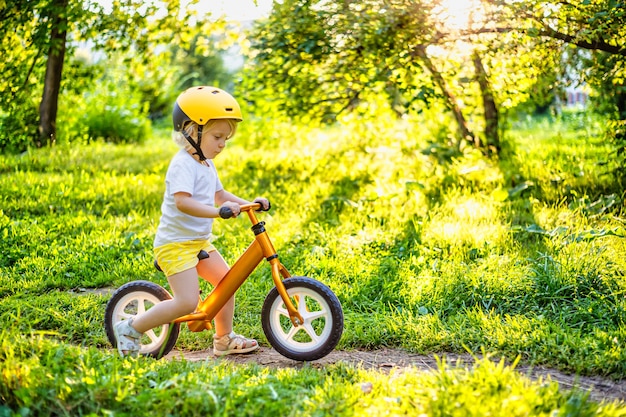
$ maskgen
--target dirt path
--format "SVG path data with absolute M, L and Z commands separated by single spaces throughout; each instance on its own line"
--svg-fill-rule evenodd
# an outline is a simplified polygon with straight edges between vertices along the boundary
M 341 362 L 371 370 L 389 371 L 395 368 L 402 368 L 411 366 L 426 371 L 437 370 L 437 363 L 434 356 L 413 354 L 399 349 L 382 349 L 373 351 L 335 351 L 324 358 L 310 363 L 313 367 L 322 367 L 326 365 Z M 596 401 L 605 400 L 611 401 L 616 400 L 626 401 L 626 380 L 614 381 L 599 377 L 579 377 L 543 367 L 531 367 L 518 364 L 516 370 L 534 380 L 541 378 L 558 382 L 561 388 L 567 390 L 575 388 L 589 391 L 591 399 Z M 273 368 L 302 368 L 303 363 L 287 359 L 269 347 L 261 347 L 258 351 L 250 354 L 229 356 L 222 359 L 242 364 L 253 363 Z M 186 360 L 193 361 L 216 360 L 210 351 L 183 352 L 175 351 L 165 357 L 171 359 L 183 356 Z M 454 364 L 458 362 L 463 365 L 469 365 L 475 361 L 470 355 L 445 354 L 446 359 L 449 364 Z
M 372 351 L 357 350 L 353 351 L 334 351 L 327 356 L 310 364 L 319 368 L 326 365 L 341 362 L 367 369 L 387 371 L 397 368 L 403 368 L 411 366 L 426 371 L 432 371 L 437 369 L 437 363 L 433 355 L 424 355 L 414 354 L 398 349 L 381 349 Z M 534 367 L 518 364 L 516 370 L 533 380 L 549 378 L 554 381 L 558 382 L 561 388 L 567 390 L 575 388 L 588 391 L 591 399 L 598 401 L 605 400 L 609 401 L 618 400 L 626 402 L 626 380 L 614 381 L 607 378 L 578 376 L 543 367 Z M 303 363 L 287 359 L 269 347 L 261 347 L 258 351 L 245 355 L 236 355 L 225 357 L 224 360 L 242 364 L 253 363 L 274 368 L 302 368 Z M 216 360 L 209 349 L 205 351 L 173 351 L 165 357 L 169 359 L 177 358 L 182 356 L 190 361 Z M 445 354 L 446 359 L 449 364 L 459 363 L 464 366 L 472 364 L 474 360 L 471 355 Z M 93 292 L 80 288 L 76 292 L 81 294 Z M 113 288 L 105 288 L 106 293 L 112 292 Z

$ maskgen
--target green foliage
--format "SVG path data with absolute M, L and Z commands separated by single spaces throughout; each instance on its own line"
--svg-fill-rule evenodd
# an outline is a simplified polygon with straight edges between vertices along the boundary
M 101 80 L 94 92 L 85 98 L 85 113 L 77 121 L 79 125 L 78 132 L 82 124 L 87 128 L 87 134 L 90 139 L 104 139 L 115 143 L 126 142 L 135 142 L 139 143 L 145 141 L 151 133 L 150 128 L 150 122 L 147 116 L 148 104 L 140 94 L 127 88 L 119 88 L 118 80 Z
M 0 152 L 21 152 L 34 145 L 39 146 L 39 110 L 50 112 L 50 108 L 40 109 L 45 81 L 48 93 L 59 88 L 44 79 L 54 17 L 62 16 L 67 22 L 68 41 L 64 65 L 57 67 L 61 81 L 58 120 L 52 120 L 51 130 L 57 129 L 56 142 L 84 142 L 101 138 L 114 142 L 142 141 L 149 132 L 148 114 L 152 119 L 168 115 L 174 98 L 188 82 L 227 84 L 231 77 L 222 66 L 220 51 L 229 47 L 234 40 L 230 38 L 224 22 L 192 18 L 192 7 L 198 1 L 185 2 L 185 8 L 176 0 L 156 3 L 133 0 L 115 2 L 108 7 L 96 1 L 71 0 L 58 2 L 26 1 L 14 1 L 0 12 L 0 28 L 4 58 L 0 66 L 4 77 L 0 82 Z M 49 104 L 56 107 L 56 97 Z M 195 72 L 189 74 L 190 64 Z
M 544 113 L 563 97 L 566 86 L 584 86 L 591 91 L 595 107 L 604 114 L 607 107 L 611 113 L 626 114 L 624 93 L 624 3 L 610 0 L 564 2 L 516 1 L 473 2 L 467 23 L 457 28 L 445 16 L 458 10 L 445 10 L 446 3 L 405 1 L 320 2 L 305 0 L 290 0 L 275 4 L 270 18 L 256 24 L 250 35 L 250 57 L 243 84 L 247 97 L 258 108 L 258 114 L 277 113 L 309 123 L 316 122 L 331 123 L 349 112 L 372 118 L 402 116 L 443 102 L 446 111 L 453 112 L 461 134 L 452 131 L 459 143 L 469 135 L 479 139 L 486 127 L 505 120 L 508 113 L 523 111 Z M 480 89 L 476 82 L 478 75 L 469 56 L 473 53 L 480 57 L 486 69 L 486 83 Z M 498 113 L 486 117 L 480 96 L 493 98 Z M 488 140 L 498 143 L 494 133 L 490 132 Z M 623 148 L 623 140 L 618 138 L 617 150 Z M 437 145 L 448 142 L 447 137 Z
M 188 50 L 176 52 L 178 48 L 174 45 L 170 46 L 174 51 L 174 56 L 180 55 L 180 72 L 185 76 L 179 81 L 181 90 L 200 85 L 211 85 L 224 88 L 231 82 L 231 76 L 225 68 L 223 60 L 216 47 L 216 35 L 210 36 L 202 32 L 195 35 L 190 43 Z
M 547 53 L 550 58 L 525 67 L 534 69 L 545 67 L 541 62 L 550 62 L 560 76 L 551 87 L 563 84 L 586 88 L 590 95 L 590 107 L 604 117 L 612 119 L 607 124 L 607 139 L 615 143 L 610 156 L 620 161 L 615 174 L 623 178 L 624 168 L 626 161 L 623 150 L 626 142 L 621 127 L 626 116 L 626 50 L 623 45 L 626 10 L 625 2 L 616 0 L 579 0 L 579 1 L 551 4 L 541 1 L 509 2 L 504 1 L 496 2 L 499 20 L 509 22 L 508 27 L 515 28 L 514 22 L 521 22 L 516 26 L 525 28 L 526 40 L 536 46 L 533 50 L 544 51 L 539 54 L 546 56 L 546 47 L 559 53 Z M 511 37 L 517 38 L 521 35 L 514 29 L 506 38 L 514 48 L 518 48 L 517 42 L 511 42 Z M 522 55 L 522 60 L 517 61 L 523 66 L 525 59 Z M 541 84 L 550 79 L 541 77 Z
M 35 106 L 32 101 L 20 96 L 16 96 L 15 101 L 12 102 L 0 112 L 0 153 L 15 153 L 25 151 L 33 142 L 37 134 L 37 128 L 39 115 Z
M 607 140 L 613 144 L 613 148 L 608 158 L 613 158 L 618 161 L 618 166 L 613 172 L 616 177 L 622 179 L 626 178 L 626 120 L 613 120 L 607 124 Z
M 422 67 L 412 46 L 431 41 L 435 36 L 435 30 L 429 16 L 433 5 L 423 2 L 401 2 L 391 5 L 376 0 L 361 2 L 333 2 L 321 3 L 304 0 L 292 0 L 275 4 L 272 15 L 266 20 L 257 24 L 250 35 L 251 61 L 244 78 L 246 91 L 257 106 L 274 103 L 283 114 L 307 121 L 331 122 L 347 110 L 380 117 L 379 106 L 386 106 L 401 114 L 414 105 L 419 109 L 437 94 Z M 378 109 L 369 114 L 368 105 L 372 105 Z
M 237 366 L 227 361 L 188 362 L 184 361 L 156 361 L 152 359 L 123 360 L 92 348 L 83 349 L 54 342 L 41 335 L 24 336 L 3 331 L 0 346 L 0 397 L 2 401 L 0 412 L 4 415 L 83 415 L 118 414 L 128 415 L 169 414 L 192 416 L 219 415 L 230 416 L 255 415 L 320 416 L 382 415 L 479 416 L 504 414 L 514 416 L 574 415 L 581 416 L 622 416 L 624 407 L 617 403 L 598 404 L 589 400 L 588 395 L 580 391 L 560 392 L 558 384 L 549 380 L 532 382 L 515 371 L 515 366 L 489 359 L 480 359 L 472 368 L 463 368 L 442 359 L 431 373 L 410 369 L 388 373 L 352 368 L 341 363 L 321 368 L 306 365 L 301 368 L 274 369 L 253 365 Z
M 623 220 L 623 191 L 617 179 L 603 175 L 614 167 L 595 164 L 611 145 L 602 142 L 600 120 L 579 116 L 517 122 L 501 159 L 493 161 L 470 149 L 443 158 L 431 149 L 433 114 L 422 119 L 352 123 L 324 129 L 247 120 L 216 163 L 226 189 L 244 197 L 269 196 L 275 208 L 262 215 L 282 261 L 293 275 L 308 275 L 329 285 L 341 300 L 347 319 L 340 349 L 397 347 L 420 353 L 486 353 L 527 364 L 547 366 L 582 375 L 625 376 L 626 287 L 624 281 L 626 241 Z M 183 361 L 122 360 L 109 348 L 101 320 L 110 290 L 134 279 L 148 279 L 167 287 L 166 279 L 152 267 L 152 240 L 158 220 L 165 170 L 176 147 L 163 131 L 143 144 L 75 144 L 0 158 L 0 328 L 5 329 L 0 342 L 0 391 L 5 413 L 47 410 L 89 415 L 103 409 L 137 415 L 189 407 L 189 414 L 291 414 L 296 415 L 380 413 L 383 404 L 398 414 L 483 415 L 510 403 L 512 415 L 547 415 L 555 410 L 560 413 L 619 415 L 623 407 L 589 402 L 584 394 L 559 392 L 556 385 L 529 383 L 510 368 L 486 361 L 468 369 L 442 368 L 432 373 L 377 374 L 339 365 L 322 369 L 272 370 L 257 366 L 241 367 L 223 362 L 190 363 Z M 236 329 L 267 344 L 259 322 L 259 310 L 273 282 L 264 263 L 237 293 Z M 235 260 L 252 237 L 246 222 L 232 220 L 215 222 L 216 243 L 229 263 Z M 189 350 L 206 350 L 209 334 L 183 331 L 176 347 Z M 370 381 L 375 389 L 364 396 L 360 383 Z
M 98 20 L 108 22 L 100 27 L 111 29 L 122 22 L 130 27 L 123 31 L 126 40 L 134 39 L 134 34 L 142 31 L 145 24 L 145 15 L 133 12 L 133 8 L 120 8 L 108 14 L 100 13 L 102 8 L 89 2 L 71 0 L 62 2 L 24 1 L 16 1 L 2 11 L 2 22 L 0 29 L 2 35 L 4 59 L 2 65 L 2 71 L 4 75 L 0 97 L 0 116 L 2 120 L 2 136 L 0 136 L 0 151 L 22 151 L 38 142 L 40 134 L 38 110 L 56 116 L 56 112 L 49 108 L 40 107 L 44 90 L 44 73 L 48 70 L 61 70 L 62 65 L 55 68 L 47 68 L 46 61 L 51 49 L 60 47 L 51 43 L 60 40 L 52 38 L 51 31 L 55 30 L 55 18 L 59 18 L 64 22 L 69 22 L 68 27 L 56 28 L 68 32 L 70 37 L 74 42 L 67 45 L 69 57 L 78 42 L 85 39 L 81 37 L 81 30 L 92 31 Z M 57 77 L 53 77 L 51 72 L 48 77 L 47 94 L 51 100 L 47 104 L 55 108 L 57 99 L 52 91 L 59 91 L 59 85 L 54 85 L 50 82 L 51 78 L 63 79 L 61 74 Z M 145 7 L 142 3 L 143 13 L 150 14 L 156 10 L 154 6 Z M 110 32 L 104 31 L 98 33 L 102 39 L 109 38 Z M 51 129 L 53 134 L 56 121 L 53 117 Z M 73 87 L 83 82 L 80 78 Z M 68 75 L 77 75 L 70 70 Z M 135 8 L 141 6 L 135 2 Z
M 2 36 L 2 44 L 3 60 L 1 66 L 3 76 L 0 80 L 0 152 L 22 152 L 32 145 L 37 136 L 38 116 L 38 104 L 41 94 L 37 87 L 37 79 L 42 79 L 45 69 L 38 48 L 25 49 L 24 45 L 41 41 L 41 35 L 37 33 L 34 20 L 33 11 L 41 2 L 15 1 L 1 11 L 0 32 Z
M 133 91 L 140 93 L 142 100 L 150 106 L 148 112 L 151 120 L 164 118 L 170 120 L 172 104 L 180 92 L 193 85 L 214 85 L 229 89 L 233 75 L 225 68 L 223 55 L 236 41 L 237 28 L 228 27 L 224 21 L 206 19 L 179 27 L 180 23 L 168 25 L 167 22 L 161 22 L 150 28 L 153 32 L 145 47 L 150 50 L 149 56 L 138 54 L 134 51 L 123 55 L 124 60 L 118 68 L 125 70 L 125 80 Z

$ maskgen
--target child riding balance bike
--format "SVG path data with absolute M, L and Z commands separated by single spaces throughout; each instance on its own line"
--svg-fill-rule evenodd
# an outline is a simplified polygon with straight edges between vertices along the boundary
M 105 327 L 108 339 L 121 355 L 145 355 L 159 358 L 171 351 L 179 335 L 181 323 L 187 323 L 189 330 L 196 332 L 211 329 L 214 321 L 213 351 L 216 356 L 252 352 L 259 347 L 257 341 L 235 333 L 232 326 L 235 306 L 235 293 L 264 258 L 269 262 L 274 286 L 265 299 L 261 312 L 262 329 L 270 345 L 283 356 L 300 361 L 311 361 L 324 357 L 336 347 L 343 330 L 343 312 L 338 298 L 326 285 L 308 277 L 292 277 L 279 259 L 265 228 L 265 223 L 257 219 L 256 212 L 270 210 L 269 200 L 258 197 L 252 203 L 225 190 L 220 182 L 213 160 L 225 147 L 227 140 L 232 138 L 242 117 L 238 103 L 229 93 L 216 87 L 204 86 L 189 88 L 177 98 L 173 112 L 175 139 L 181 148 L 168 167 L 161 217 L 154 242 L 155 265 L 165 273 L 173 294 L 153 282 L 142 280 L 127 283 L 114 292 L 105 309 Z M 213 219 L 237 217 L 241 213 L 246 213 L 251 223 L 254 240 L 230 268 L 210 241 Z M 204 300 L 200 299 L 198 276 L 212 284 L 215 288 Z

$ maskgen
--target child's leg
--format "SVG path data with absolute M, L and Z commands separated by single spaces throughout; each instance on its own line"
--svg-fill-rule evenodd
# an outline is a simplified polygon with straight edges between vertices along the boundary
M 209 257 L 200 261 L 197 266 L 197 272 L 199 276 L 213 285 L 216 286 L 226 274 L 229 270 L 229 267 L 221 255 L 218 251 L 211 251 Z M 231 333 L 233 328 L 233 322 L 235 303 L 234 295 L 216 315 L 214 319 L 215 327 L 215 334 L 219 337 Z
M 136 330 L 141 333 L 158 326 L 169 323 L 173 320 L 183 315 L 191 313 L 196 309 L 198 303 L 199 289 L 198 278 L 196 268 L 192 268 L 170 276 L 169 275 L 168 280 L 173 293 L 173 299 L 164 301 L 157 304 L 143 314 L 138 314 L 134 319 L 131 326 Z
M 213 351 L 215 355 L 219 356 L 242 353 L 246 353 L 258 349 L 258 344 L 256 340 L 244 337 L 233 332 L 233 321 L 235 302 L 234 296 L 232 296 L 225 305 L 216 315 L 214 319 L 215 325 L 215 331 L 213 343 Z M 209 258 L 201 260 L 197 266 L 198 274 L 203 278 L 215 286 L 219 283 L 229 270 L 228 266 L 218 251 L 211 251 Z

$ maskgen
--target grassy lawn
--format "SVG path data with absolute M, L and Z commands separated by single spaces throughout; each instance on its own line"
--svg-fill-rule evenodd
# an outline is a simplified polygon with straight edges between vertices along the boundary
M 507 136 L 505 149 L 499 159 L 488 159 L 470 150 L 457 157 L 430 143 L 428 133 L 418 124 L 362 124 L 324 130 L 264 124 L 245 124 L 216 163 L 226 189 L 244 197 L 268 196 L 274 209 L 264 219 L 281 259 L 293 275 L 311 276 L 327 284 L 338 295 L 345 312 L 345 332 L 338 349 L 397 347 L 424 354 L 482 352 L 531 365 L 542 365 L 572 373 L 622 379 L 626 377 L 626 243 L 623 184 L 611 174 L 610 148 L 598 135 L 598 122 L 578 115 L 563 120 L 518 122 Z M 37 150 L 18 156 L 0 156 L 0 347 L 0 415 L 294 415 L 426 415 L 431 416 L 626 415 L 624 403 L 593 403 L 581 392 L 560 391 L 556 382 L 531 382 L 514 371 L 514 367 L 483 360 L 470 370 L 443 363 L 431 374 L 409 370 L 388 374 L 340 365 L 279 370 L 225 363 L 120 359 L 107 342 L 102 322 L 108 295 L 77 295 L 78 290 L 117 287 L 131 280 L 148 279 L 167 287 L 167 281 L 152 266 L 152 241 L 159 215 L 165 169 L 176 148 L 165 132 L 139 146 L 98 144 Z M 236 330 L 267 344 L 259 320 L 261 305 L 272 284 L 267 265 L 260 266 L 237 294 Z M 215 222 L 216 244 L 229 262 L 237 259 L 252 237 L 245 219 Z M 207 349 L 210 334 L 182 331 L 176 348 L 190 350 Z M 371 393 L 362 383 L 372 383 Z

